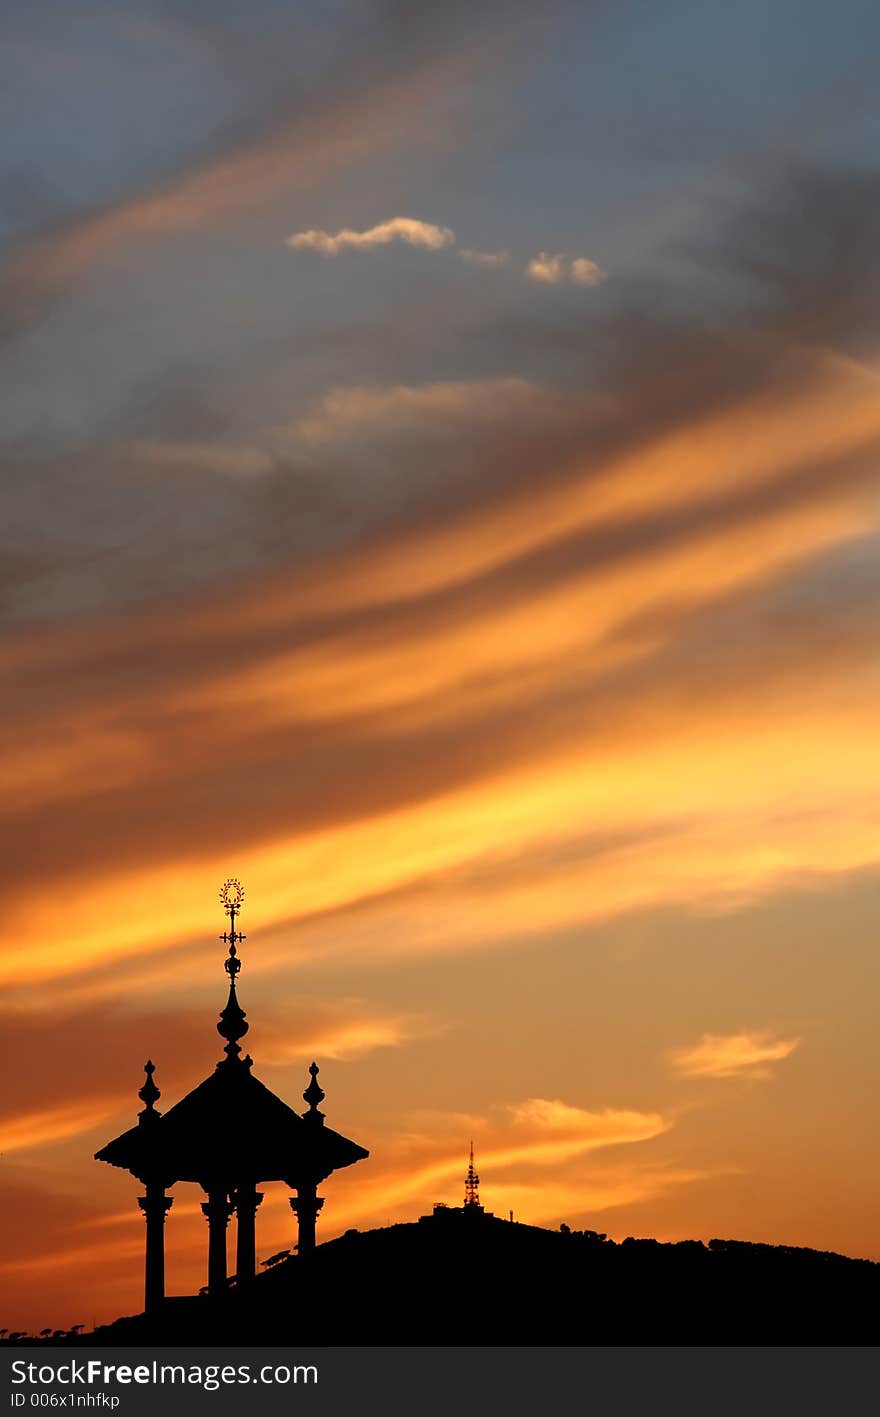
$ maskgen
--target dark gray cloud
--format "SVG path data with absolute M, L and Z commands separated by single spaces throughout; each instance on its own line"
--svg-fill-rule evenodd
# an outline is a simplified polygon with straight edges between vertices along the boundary
M 491 61 L 486 40 L 506 55 L 506 33 L 529 15 L 524 0 L 481 0 L 477 5 L 404 8 L 379 4 L 340 13 L 338 28 L 304 25 L 301 11 L 286 13 L 270 37 L 260 38 L 252 16 L 243 38 L 239 24 L 207 23 L 202 15 L 173 12 L 165 17 L 219 59 L 225 79 L 230 61 L 249 81 L 249 102 L 235 104 L 236 114 L 184 156 L 162 163 L 145 184 L 137 173 L 120 181 L 102 198 L 86 206 L 45 190 L 30 214 L 43 217 L 13 244 L 0 271 L 0 341 L 14 341 L 34 327 L 101 262 L 123 246 L 203 225 L 222 215 L 264 205 L 282 186 L 294 193 L 316 166 L 364 159 L 371 131 L 378 146 L 404 143 L 418 103 L 419 79 L 430 89 L 433 69 L 469 55 L 476 72 Z M 20 225 L 30 176 L 16 169 L 12 174 Z M 552 14 L 567 2 L 554 0 Z
M 4 449 L 4 557 L 20 570 L 5 577 L 5 610 L 12 618 L 87 614 L 200 590 L 226 580 L 296 566 L 407 526 L 432 525 L 528 486 L 540 466 L 542 479 L 601 472 L 603 460 L 754 395 L 796 391 L 810 376 L 816 350 L 856 351 L 869 341 L 877 325 L 879 185 L 874 174 L 808 173 L 790 179 L 735 218 L 721 239 L 691 255 L 713 278 L 692 292 L 674 284 L 644 290 L 638 299 L 623 289 L 599 315 L 576 301 L 556 303 L 554 320 L 491 315 L 483 330 L 500 375 L 538 368 L 552 350 L 566 404 L 548 406 L 498 399 L 494 422 L 476 405 L 448 417 L 430 408 L 402 431 L 391 418 L 312 445 L 295 433 L 321 382 L 300 377 L 320 347 L 315 331 L 299 330 L 287 349 L 276 342 L 254 362 L 187 368 L 140 392 L 102 435 L 65 452 L 21 444 Z M 359 342 L 364 357 L 376 346 L 382 379 L 405 384 L 416 352 L 406 340 L 391 349 L 381 327 L 367 321 L 339 332 Z M 274 421 L 260 391 L 261 378 L 277 386 L 290 359 L 287 425 Z M 464 353 L 477 330 L 455 340 L 455 314 L 443 337 Z M 415 298 L 410 316 L 426 328 L 427 310 Z

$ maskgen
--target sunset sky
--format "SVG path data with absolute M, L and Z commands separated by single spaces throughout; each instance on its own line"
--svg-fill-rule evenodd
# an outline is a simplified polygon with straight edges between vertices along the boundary
M 134 1119 L 148 1056 L 167 1108 L 214 1067 L 225 987 L 218 887 L 232 874 L 246 886 L 241 991 L 256 1074 L 297 1108 L 312 1056 L 320 1063 L 328 1123 L 370 1149 L 370 1159 L 326 1182 L 319 1237 L 419 1216 L 437 1199 L 459 1204 L 471 1137 L 488 1209 L 528 1221 L 664 1239 L 723 1236 L 880 1256 L 878 949 L 880 893 L 880 169 L 880 10 L 868 0 L 687 0 L 574 3 L 234 0 L 15 0 L 4 19 L 0 356 L 3 934 L 0 1323 L 15 1329 L 97 1322 L 141 1308 L 144 1228 L 135 1180 L 90 1158 Z M 178 1186 L 166 1231 L 169 1291 L 192 1292 L 205 1282 L 207 1232 L 195 1187 Z M 260 1259 L 295 1239 L 283 1187 L 267 1187 L 256 1234 Z

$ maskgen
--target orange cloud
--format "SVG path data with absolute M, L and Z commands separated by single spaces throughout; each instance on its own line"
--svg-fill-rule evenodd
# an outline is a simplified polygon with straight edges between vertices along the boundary
M 80 1099 L 76 1103 L 11 1117 L 0 1120 L 0 1147 L 4 1153 L 27 1149 L 53 1142 L 90 1130 L 113 1114 L 114 1108 L 112 1103 Z
M 745 1076 L 759 1078 L 769 1077 L 771 1071 L 768 1065 L 788 1058 L 800 1044 L 801 1039 L 774 1039 L 768 1030 L 727 1035 L 704 1034 L 699 1043 L 691 1047 L 673 1050 L 670 1056 L 673 1067 L 684 1076 L 726 1078 Z
M 236 601 L 144 621 L 131 653 L 132 628 L 109 625 L 89 645 L 73 636 L 7 648 L 9 751 L 0 763 L 16 845 L 25 813 L 48 850 L 23 862 L 6 906 L 9 966 L 26 982 L 122 960 L 201 934 L 207 886 L 234 862 L 259 901 L 263 930 L 376 903 L 402 915 L 399 936 L 411 950 L 472 945 L 663 903 L 724 907 L 793 881 L 859 869 L 877 861 L 873 781 L 879 771 L 865 642 L 828 630 L 835 653 L 852 656 L 847 679 L 816 679 L 816 616 L 779 665 L 767 659 L 761 640 L 731 638 L 725 657 L 699 618 L 760 596 L 863 537 L 878 520 L 873 475 L 880 423 L 876 378 L 845 361 L 821 359 L 809 391 L 761 400 L 652 441 L 603 467 L 473 513 L 452 529 L 406 534 L 383 550 L 356 554 Z M 331 421 L 436 417 L 469 401 L 458 385 L 353 395 L 323 412 Z M 28 706 L 29 683 L 68 674 L 76 662 L 76 685 L 56 707 L 41 694 L 36 716 Z M 223 812 L 223 760 L 250 776 L 233 824 Z M 598 833 L 617 838 L 596 857 L 576 844 Z M 559 397 L 535 391 L 539 419 Z M 404 948 L 380 927 L 381 951 Z M 394 771 L 376 773 L 377 754 L 394 762 Z M 829 771 L 828 735 L 839 745 Z M 513 404 L 513 389 L 492 391 Z M 436 911 L 437 890 L 451 908 Z
M 703 413 L 618 451 L 589 459 L 563 476 L 543 479 L 437 528 L 421 529 L 354 553 L 304 581 L 274 586 L 271 593 L 240 602 L 236 615 L 241 624 L 255 624 L 301 612 L 304 594 L 312 614 L 418 598 L 451 586 L 465 584 L 565 537 L 694 506 L 723 509 L 726 498 L 783 482 L 800 471 L 805 475 L 822 462 L 872 453 L 880 436 L 880 377 L 871 369 L 824 351 L 804 356 L 798 384 L 742 398 L 723 410 Z M 565 398 L 558 391 L 515 381 L 475 383 L 470 405 L 476 409 L 481 392 L 496 400 L 508 388 L 506 407 L 496 403 L 497 417 L 513 421 L 519 437 L 523 397 L 543 424 L 597 424 L 596 437 L 605 423 L 588 398 Z M 375 403 L 387 413 L 415 404 L 423 421 L 448 416 L 450 399 L 438 390 L 455 388 L 459 411 L 466 385 L 432 385 L 408 392 L 372 391 Z M 605 412 L 616 423 L 624 413 L 616 406 Z M 332 395 L 345 407 L 344 392 Z M 356 390 L 352 406 L 362 407 Z
M 421 1115 L 418 1132 L 377 1140 L 373 1149 L 382 1158 L 357 1178 L 339 1176 L 334 1192 L 332 1222 L 335 1231 L 378 1218 L 412 1219 L 441 1197 L 456 1205 L 466 1162 L 466 1139 L 472 1134 L 478 1138 L 478 1164 L 486 1197 L 523 1193 L 523 1174 L 532 1175 L 535 1167 L 569 1167 L 598 1151 L 652 1141 L 667 1131 L 671 1123 L 660 1114 L 613 1109 L 592 1112 L 557 1101 L 533 1099 L 501 1109 L 489 1116 L 448 1117 L 441 1114 Z M 586 1174 L 567 1171 L 564 1183 L 569 1210 L 579 1194 Z M 552 1211 L 548 1196 L 520 1216 L 533 1220 Z M 600 1186 L 608 1205 L 614 1204 L 615 1185 L 612 1179 L 594 1183 L 594 1200 Z M 620 1192 L 620 1205 L 633 1190 L 631 1176 Z M 589 1194 L 581 1199 L 589 1205 Z
M 16 1056 L 28 1056 L 28 1070 L 0 1108 L 0 1151 L 32 1151 L 102 1127 L 109 1132 L 130 1125 L 141 1104 L 136 1094 L 143 1081 L 142 1067 L 148 1056 L 156 1061 L 163 1110 L 214 1066 L 220 1049 L 210 1007 L 137 1013 L 114 1000 L 72 1011 L 69 996 L 62 1011 L 54 1009 L 44 995 L 42 1010 L 6 1012 L 3 1018 L 2 1067 L 12 1069 Z M 378 1049 L 396 1047 L 432 1031 L 425 1019 L 370 1012 L 356 1000 L 300 1000 L 285 1007 L 262 1003 L 249 1038 L 258 1071 L 300 1065 L 293 1077 L 293 1104 L 307 1079 L 306 1065 L 314 1056 L 322 1061 L 358 1059 Z M 58 1059 L 71 1056 L 78 1057 L 73 1101 L 58 1102 L 71 1081 Z M 289 1073 L 276 1086 L 291 1091 Z M 218 979 L 216 1003 L 218 1011 L 224 996 Z
M 590 1149 L 593 1144 L 610 1145 L 612 1140 L 642 1140 L 659 1134 L 667 1125 L 659 1115 L 620 1111 L 592 1112 L 556 1099 L 531 1098 L 510 1107 L 513 1124 L 528 1130 L 552 1149 L 554 1136 L 558 1137 L 562 1145 L 574 1144 L 583 1149 Z

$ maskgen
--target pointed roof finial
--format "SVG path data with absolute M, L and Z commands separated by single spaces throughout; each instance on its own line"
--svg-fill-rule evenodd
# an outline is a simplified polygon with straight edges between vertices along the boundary
M 219 892 L 224 911 L 230 916 L 231 929 L 218 938 L 223 942 L 229 944 L 229 957 L 225 963 L 226 969 L 233 981 L 241 966 L 237 956 L 236 945 L 247 938 L 244 934 L 236 931 L 235 926 L 236 916 L 240 911 L 244 896 L 244 890 L 238 878 L 228 878 Z
M 476 1171 L 474 1161 L 474 1147 L 472 1139 L 470 1143 L 469 1162 L 466 1176 L 464 1206 L 468 1208 L 480 1208 L 479 1191 L 479 1177 Z
M 147 1118 L 158 1118 L 162 1114 L 155 1110 L 155 1104 L 161 1096 L 161 1092 L 152 1077 L 155 1071 L 155 1066 L 152 1061 L 148 1060 L 143 1068 L 146 1075 L 145 1081 L 138 1093 L 138 1097 L 146 1104 L 139 1114 L 139 1122 L 143 1123 Z
M 309 1111 L 303 1115 L 305 1120 L 323 1121 L 323 1114 L 318 1109 L 320 1104 L 324 1099 L 326 1095 L 317 1080 L 319 1069 L 317 1063 L 313 1061 L 309 1068 L 311 1079 L 309 1084 L 302 1095 L 304 1100 L 309 1104 Z
M 230 918 L 230 929 L 218 938 L 229 946 L 229 954 L 223 965 L 230 979 L 230 988 L 227 1003 L 221 1014 L 217 1029 L 221 1036 L 228 1040 L 225 1052 L 230 1060 L 237 1058 L 241 1051 L 238 1042 L 249 1030 L 245 1012 L 238 1003 L 236 991 L 236 978 L 241 968 L 241 962 L 237 953 L 237 944 L 245 940 L 246 936 L 235 928 L 236 917 L 240 910 L 244 895 L 243 887 L 237 878 L 229 878 L 220 890 L 220 899 L 224 909 Z

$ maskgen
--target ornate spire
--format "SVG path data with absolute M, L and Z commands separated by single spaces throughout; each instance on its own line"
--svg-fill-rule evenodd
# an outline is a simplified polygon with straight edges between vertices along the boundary
M 317 1080 L 319 1069 L 318 1065 L 313 1061 L 309 1068 L 311 1079 L 309 1084 L 302 1094 L 303 1098 L 309 1105 L 309 1110 L 303 1115 L 305 1120 L 323 1122 L 324 1116 L 318 1109 L 320 1104 L 324 1099 L 326 1095 Z
M 236 944 L 248 938 L 243 934 L 235 930 L 235 918 L 240 911 L 244 896 L 244 890 L 238 878 L 229 878 L 224 884 L 219 894 L 222 906 L 230 917 L 231 929 L 220 937 L 221 941 L 230 945 L 229 958 L 224 965 L 233 982 L 242 965 L 237 958 Z
M 236 991 L 236 978 L 241 968 L 241 962 L 237 953 L 237 944 L 245 940 L 246 936 L 235 928 L 236 917 L 240 910 L 244 894 L 243 888 L 237 879 L 231 878 L 225 882 L 220 892 L 220 899 L 224 909 L 230 918 L 230 929 L 220 936 L 221 941 L 229 945 L 229 954 L 223 965 L 230 979 L 229 996 L 225 1007 L 220 1014 L 220 1021 L 217 1025 L 218 1033 L 228 1040 L 225 1052 L 230 1061 L 237 1058 L 241 1051 L 238 1042 L 249 1030 L 245 1012 L 238 1003 Z
M 480 1208 L 479 1191 L 479 1177 L 475 1169 L 473 1140 L 470 1144 L 469 1163 L 466 1176 L 464 1204 L 465 1208 Z
M 162 1114 L 155 1110 L 155 1104 L 161 1096 L 161 1092 L 152 1077 L 155 1071 L 155 1065 L 149 1059 L 143 1068 L 146 1075 L 145 1081 L 138 1093 L 139 1098 L 146 1104 L 139 1114 L 139 1121 L 142 1125 L 147 1119 L 158 1118 Z

